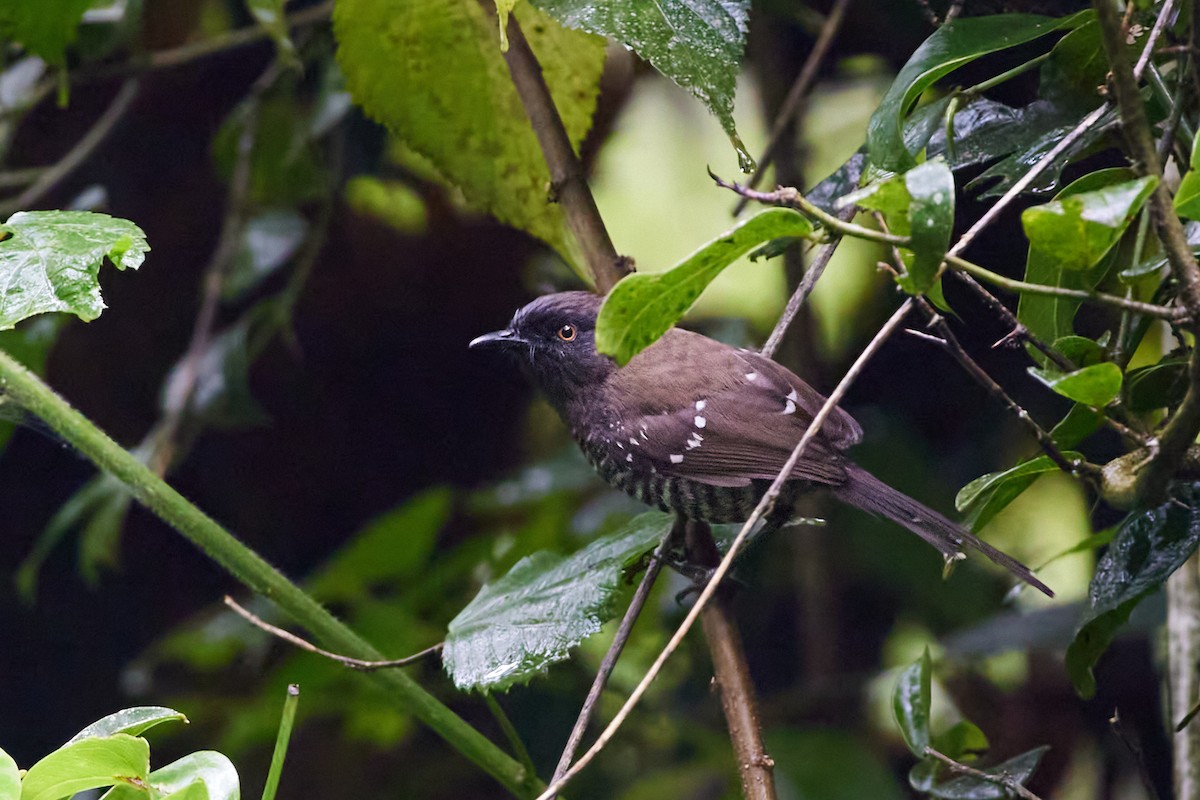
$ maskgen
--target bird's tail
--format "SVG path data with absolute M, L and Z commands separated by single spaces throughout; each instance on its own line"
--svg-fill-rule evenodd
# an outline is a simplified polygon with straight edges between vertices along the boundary
M 959 525 L 888 485 L 853 463 L 846 466 L 846 482 L 833 489 L 834 496 L 841 501 L 893 521 L 913 532 L 940 551 L 947 560 L 962 558 L 964 546 L 978 551 L 1022 580 L 1051 597 L 1055 594 L 1023 564 L 978 538 Z

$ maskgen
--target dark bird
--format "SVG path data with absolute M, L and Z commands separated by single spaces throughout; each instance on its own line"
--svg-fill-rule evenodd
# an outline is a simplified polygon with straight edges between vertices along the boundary
M 602 298 L 589 292 L 564 292 L 541 297 L 517 311 L 508 328 L 475 338 L 469 345 L 509 350 L 520 357 L 521 366 L 562 417 L 593 466 L 607 482 L 652 506 L 712 523 L 745 521 L 783 466 L 826 398 L 781 365 L 753 351 L 735 348 L 686 330 L 673 329 L 622 367 L 595 350 L 594 331 Z M 824 487 L 838 500 L 900 524 L 939 550 L 948 563 L 963 558 L 963 547 L 970 547 L 1051 597 L 1053 593 L 1020 562 L 984 542 L 959 525 L 882 482 L 852 462 L 843 452 L 863 438 L 859 424 L 840 408 L 833 411 L 790 474 L 767 526 L 781 525 L 791 517 L 795 499 L 803 492 Z

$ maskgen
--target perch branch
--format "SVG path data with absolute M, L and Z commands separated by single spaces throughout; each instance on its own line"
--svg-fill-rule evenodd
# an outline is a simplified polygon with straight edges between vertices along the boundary
M 926 755 L 935 759 L 948 767 L 951 772 L 961 775 L 973 777 L 996 785 L 1024 800 L 1041 800 L 1038 796 L 1010 776 L 994 774 L 982 771 L 961 763 L 934 749 L 927 746 L 925 750 Z

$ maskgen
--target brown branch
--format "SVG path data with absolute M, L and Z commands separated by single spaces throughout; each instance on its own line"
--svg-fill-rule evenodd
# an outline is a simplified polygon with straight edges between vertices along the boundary
M 562 753 L 551 782 L 559 780 L 569 767 L 595 710 L 596 705 L 621 654 L 636 622 L 662 569 L 663 561 L 673 542 L 682 535 L 682 519 L 677 517 L 674 524 L 657 547 L 623 617 L 612 642 L 602 661 Z
M 440 652 L 443 648 L 444 643 L 439 643 L 402 659 L 370 661 L 353 658 L 328 651 L 314 645 L 300 637 L 265 621 L 239 604 L 230 596 L 226 595 L 223 600 L 225 605 L 256 627 L 303 650 L 332 660 L 356 670 L 367 672 L 388 668 L 397 668 L 407 666 Z
M 794 125 L 802 118 L 805 111 L 807 97 L 821 65 L 827 56 L 836 35 L 841 27 L 851 0 L 836 0 L 815 42 L 779 110 L 773 123 L 769 140 L 757 162 L 757 169 L 747 182 L 749 187 L 756 188 L 772 162 L 785 133 L 794 130 Z M 745 208 L 749 198 L 742 197 L 735 206 L 732 214 L 738 216 Z
M 951 772 L 961 775 L 973 777 L 1002 787 L 1007 791 L 1025 800 L 1041 800 L 1038 796 L 1010 776 L 994 774 L 982 771 L 961 763 L 928 746 L 924 749 L 926 756 L 931 757 L 946 765 Z
M 40 201 L 91 156 L 99 145 L 104 141 L 127 112 L 136 98 L 139 90 L 138 81 L 131 79 L 124 83 L 110 104 L 86 133 L 58 162 L 42 171 L 40 175 L 16 197 L 0 204 L 0 217 L 6 217 L 14 212 L 28 209 Z
M 526 40 L 514 15 L 510 15 L 506 31 L 509 45 L 505 58 L 515 86 L 538 140 L 550 173 L 552 195 L 563 208 L 569 226 L 581 247 L 588 270 L 593 277 L 598 291 L 603 295 L 631 269 L 631 261 L 618 255 L 601 218 L 588 184 L 586 173 L 572 146 L 560 116 L 544 80 L 541 68 Z M 496 9 L 490 0 L 481 0 L 493 15 Z
M 756 696 L 739 633 L 733 621 L 733 613 L 728 592 L 723 588 L 701 612 L 701 625 L 710 650 L 714 672 L 713 688 L 718 692 L 726 719 L 742 786 L 742 796 L 748 800 L 773 800 L 776 796 L 773 775 L 774 762 L 767 753 L 763 740 Z M 688 562 L 714 569 L 721 563 L 721 556 L 708 523 L 687 520 L 685 543 Z

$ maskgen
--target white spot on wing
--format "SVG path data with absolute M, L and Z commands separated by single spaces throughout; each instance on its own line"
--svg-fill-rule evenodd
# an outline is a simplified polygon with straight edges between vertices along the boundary
M 626 460 L 627 462 L 631 462 L 633 461 L 633 457 L 631 453 L 626 455 Z
M 758 377 L 758 372 L 750 372 L 745 374 L 745 378 L 749 381 L 755 381 Z
M 705 417 L 698 415 L 694 417 L 694 423 L 697 428 L 704 428 L 707 422 Z
M 684 460 L 684 456 L 681 454 L 672 454 L 669 456 L 671 463 L 677 464 L 680 463 Z
M 794 401 L 790 398 L 786 400 L 786 405 L 784 410 L 782 413 L 786 415 L 794 413 L 796 410 L 796 405 Z
M 793 387 L 787 396 L 787 400 L 793 401 L 797 401 L 798 397 L 796 389 Z
M 695 403 L 695 409 L 698 411 L 703 411 L 706 406 L 706 400 L 697 400 Z
M 639 445 L 640 447 L 640 443 L 636 437 L 630 437 L 629 439 L 629 443 L 633 445 Z

